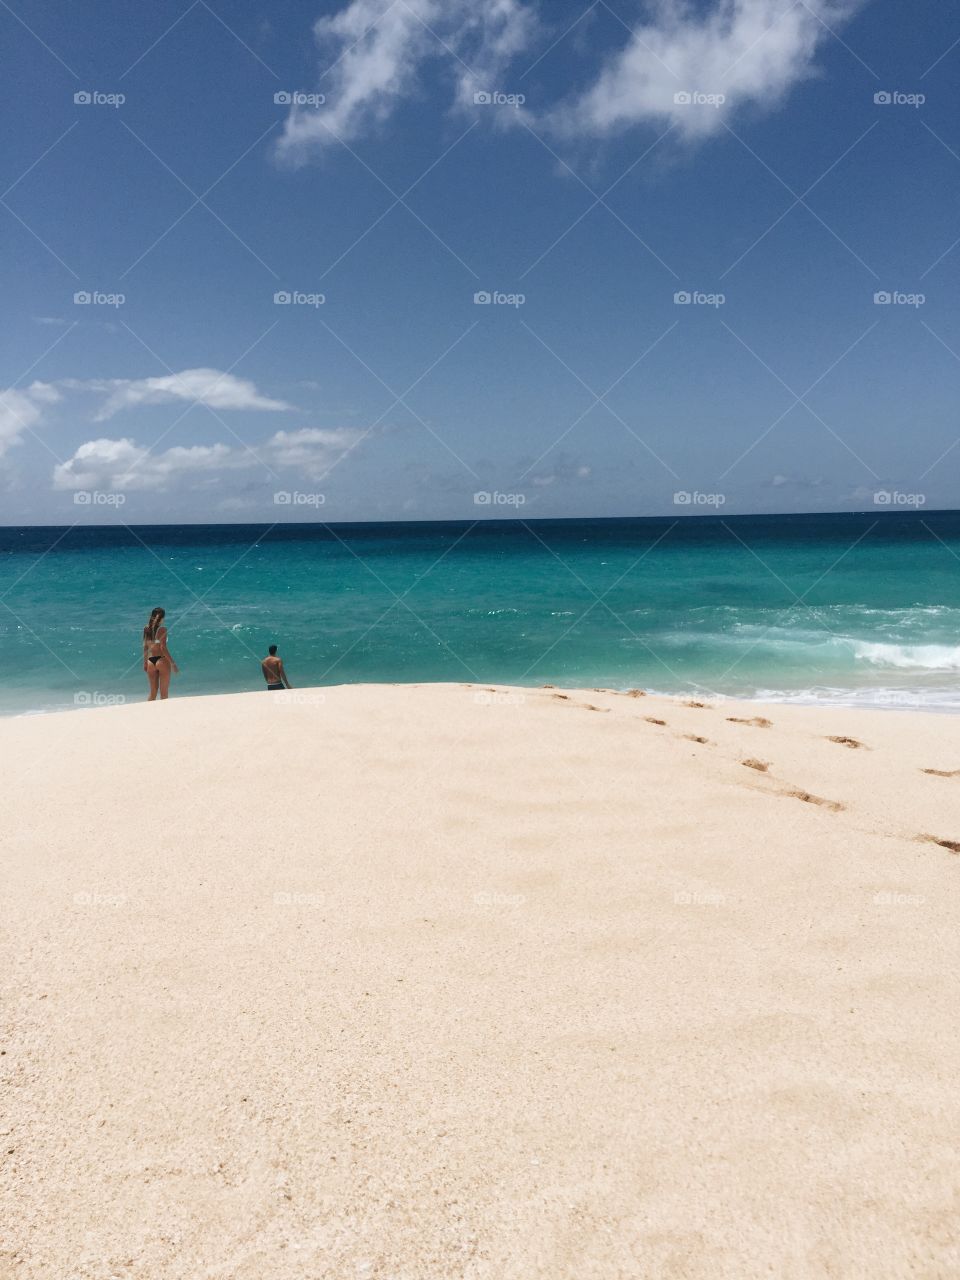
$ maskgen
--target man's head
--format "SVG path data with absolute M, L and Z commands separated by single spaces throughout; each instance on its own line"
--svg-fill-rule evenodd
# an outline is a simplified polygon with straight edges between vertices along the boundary
M 268 650 L 269 656 L 276 656 L 278 647 L 276 644 L 270 645 Z

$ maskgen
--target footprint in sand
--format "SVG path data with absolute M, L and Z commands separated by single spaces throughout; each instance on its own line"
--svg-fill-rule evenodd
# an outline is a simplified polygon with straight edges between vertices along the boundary
M 599 707 L 593 704 L 583 704 L 574 702 L 571 704 L 579 708 L 599 712 L 609 712 L 610 708 Z M 552 699 L 556 700 L 571 701 L 570 696 L 566 694 L 558 692 L 551 693 Z
M 927 834 L 922 834 L 915 838 L 922 842 L 930 842 L 947 849 L 954 853 L 960 854 L 960 841 L 943 839 Z
M 683 703 L 683 705 L 690 708 L 709 709 L 709 704 L 694 700 L 690 700 Z
M 652 724 L 660 726 L 665 726 L 667 722 L 661 719 L 656 718 L 647 716 L 649 717 L 644 717 L 645 721 Z
M 632 689 L 627 691 L 626 692 L 626 696 L 636 698 L 646 696 L 645 691 L 640 689 Z
M 954 777 L 960 777 L 960 769 L 950 770 L 944 770 L 932 768 L 922 768 L 921 772 L 928 775 L 947 778 Z
M 754 758 L 749 758 L 740 762 L 744 766 L 763 773 L 768 772 L 770 765 L 768 762 L 764 762 Z
M 839 745 L 843 745 L 852 749 L 867 749 L 864 744 L 853 738 L 844 736 L 828 736 L 826 740 Z
M 772 727 L 772 721 L 763 717 L 744 718 L 734 717 L 727 717 L 728 722 L 748 725 L 765 728 Z
M 784 796 L 798 799 L 804 802 L 824 807 L 834 812 L 840 811 L 844 809 L 844 805 L 839 802 L 829 800 L 812 794 L 804 790 L 798 789 L 792 789 L 778 793 Z
M 708 745 L 710 741 L 706 738 L 698 735 L 691 734 L 683 735 L 685 739 L 702 745 Z

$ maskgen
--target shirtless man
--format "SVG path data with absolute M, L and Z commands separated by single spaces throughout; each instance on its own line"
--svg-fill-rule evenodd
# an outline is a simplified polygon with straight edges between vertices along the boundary
M 281 659 L 277 654 L 277 645 L 269 645 L 268 656 L 262 660 L 261 668 L 268 690 L 280 690 L 292 688 L 289 682 Z

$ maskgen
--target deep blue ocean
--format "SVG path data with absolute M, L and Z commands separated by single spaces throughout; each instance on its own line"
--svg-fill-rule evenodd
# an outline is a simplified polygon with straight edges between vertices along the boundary
M 529 685 L 602 686 L 793 700 L 960 709 L 960 512 L 709 518 L 399 523 L 43 528 L 0 528 L 0 712 L 21 713 L 144 698 L 140 632 L 153 605 L 166 607 L 172 651 L 183 672 L 173 683 L 173 697 L 262 688 L 258 659 L 276 642 L 295 686 L 359 682 L 477 681 Z

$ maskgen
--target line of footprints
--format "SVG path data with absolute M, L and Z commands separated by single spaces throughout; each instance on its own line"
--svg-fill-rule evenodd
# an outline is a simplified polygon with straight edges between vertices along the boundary
M 819 806 L 833 812 L 838 812 L 846 808 L 842 803 L 820 797 L 800 788 L 788 788 L 773 793 Z M 611 709 L 588 703 L 575 701 L 569 694 L 557 690 L 555 686 L 545 685 L 554 700 L 568 702 L 572 706 L 596 712 L 606 712 Z M 960 855 L 960 840 L 945 839 L 929 834 L 920 834 L 914 838 L 922 843 L 932 843 Z M 773 722 L 763 716 L 745 717 L 730 716 L 725 719 L 731 723 L 746 725 L 760 729 L 773 728 Z M 852 737 L 831 734 L 825 740 L 851 750 L 870 750 L 865 744 Z M 772 764 L 757 758 L 749 757 L 740 762 L 744 767 L 768 775 Z M 947 779 L 960 779 L 960 768 L 951 770 L 924 768 L 921 773 Z M 637 698 L 646 697 L 646 691 L 638 689 L 630 690 L 623 694 L 615 690 L 595 689 L 594 692 Z M 701 745 L 714 745 L 708 738 L 695 734 L 682 734 L 683 738 Z M 690 699 L 681 705 L 690 708 L 713 710 L 710 704 Z M 660 727 L 667 727 L 667 721 L 654 716 L 643 716 L 645 722 Z

